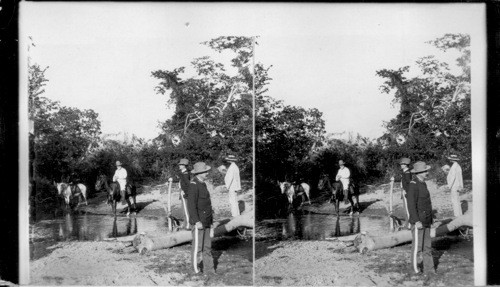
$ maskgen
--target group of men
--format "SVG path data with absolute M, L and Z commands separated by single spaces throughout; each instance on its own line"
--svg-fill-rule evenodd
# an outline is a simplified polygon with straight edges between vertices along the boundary
M 189 160 L 184 158 L 179 161 L 179 169 L 180 197 L 183 204 L 186 228 L 191 228 L 192 234 L 192 241 L 191 260 L 195 275 L 203 271 L 206 274 L 215 274 L 215 268 L 211 251 L 211 243 L 210 230 L 213 224 L 213 211 L 209 191 L 206 184 L 207 175 L 211 168 L 203 162 L 194 163 L 192 171 L 188 171 Z M 221 170 L 225 173 L 225 186 L 228 192 L 228 196 L 232 217 L 240 215 L 237 197 L 237 192 L 241 190 L 241 185 L 239 169 L 236 164 L 237 158 L 233 155 L 229 155 L 224 159 L 230 163 L 229 168 Z
M 410 170 L 411 159 L 407 158 L 403 158 L 399 161 L 402 171 L 401 183 L 402 187 L 402 196 L 406 211 L 406 220 L 405 225 L 411 229 L 412 235 L 412 247 L 411 262 L 412 268 L 415 273 L 423 273 L 427 275 L 436 274 L 432 254 L 430 229 L 433 223 L 432 205 L 429 191 L 425 182 L 431 167 L 422 161 L 415 162 Z M 462 211 L 458 193 L 463 187 L 462 171 L 458 162 L 460 158 L 456 155 L 451 155 L 446 158 L 452 162 L 452 167 L 448 170 L 447 183 L 451 193 L 451 199 L 455 216 L 462 216 Z
M 204 270 L 206 274 L 215 274 L 213 258 L 211 254 L 211 243 L 210 230 L 213 224 L 213 211 L 209 191 L 206 184 L 207 175 L 211 168 L 203 162 L 194 163 L 192 171 L 188 171 L 189 159 L 183 158 L 178 162 L 179 170 L 178 177 L 180 188 L 179 199 L 181 200 L 184 212 L 184 221 L 186 229 L 191 229 L 192 233 L 192 248 L 191 257 L 194 273 L 199 273 Z M 229 164 L 228 168 L 219 170 L 225 174 L 225 186 L 228 192 L 228 196 L 232 218 L 240 214 L 237 197 L 237 192 L 241 190 L 241 184 L 239 168 L 236 164 L 237 157 L 233 155 L 228 155 L 225 159 Z M 117 160 L 116 164 L 117 168 L 112 179 L 119 183 L 123 199 L 127 180 L 127 171 L 122 166 L 121 162 Z

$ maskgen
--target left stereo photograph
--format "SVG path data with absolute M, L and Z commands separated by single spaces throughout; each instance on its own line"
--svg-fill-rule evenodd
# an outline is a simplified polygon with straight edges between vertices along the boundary
M 254 199 L 253 158 L 255 84 L 253 60 L 256 37 L 228 29 L 224 22 L 213 22 L 202 18 L 210 11 L 199 7 L 169 3 L 64 3 L 22 2 L 20 6 L 20 31 L 21 85 L 25 86 L 20 95 L 26 106 L 20 121 L 25 121 L 28 155 L 24 180 L 27 188 L 21 191 L 21 200 L 26 202 L 25 222 L 20 222 L 20 244 L 26 243 L 26 254 L 21 256 L 21 285 L 104 285 L 129 286 L 146 285 L 253 286 Z

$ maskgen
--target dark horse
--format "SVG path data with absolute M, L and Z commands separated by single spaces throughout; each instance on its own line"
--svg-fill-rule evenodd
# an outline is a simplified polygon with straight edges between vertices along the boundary
M 96 191 L 101 191 L 104 187 L 107 192 L 107 196 L 108 200 L 107 203 L 112 205 L 113 213 L 116 217 L 116 206 L 118 201 L 122 200 L 121 196 L 120 187 L 118 182 L 114 182 L 108 183 L 108 179 L 107 179 L 106 175 L 99 175 L 96 181 L 95 187 Z M 130 213 L 131 209 L 131 203 L 129 198 L 132 197 L 133 201 L 133 207 L 134 213 L 136 210 L 136 190 L 135 186 L 127 182 L 125 189 L 125 199 L 127 203 L 128 207 L 127 212 L 127 217 Z
M 334 202 L 335 206 L 336 213 L 339 214 L 339 205 L 340 201 L 344 200 L 345 204 L 350 203 L 351 205 L 350 214 L 354 213 L 355 207 L 353 200 L 354 196 L 356 203 L 356 212 L 360 212 L 359 203 L 359 189 L 357 185 L 352 182 L 350 183 L 347 194 L 344 194 L 343 184 L 339 181 L 331 182 L 328 175 L 324 175 L 318 182 L 318 190 L 328 190 L 331 194 L 329 202 Z

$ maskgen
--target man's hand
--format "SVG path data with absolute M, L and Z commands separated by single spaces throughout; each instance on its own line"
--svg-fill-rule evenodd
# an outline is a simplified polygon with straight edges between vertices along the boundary
M 415 223 L 415 227 L 418 229 L 422 229 L 423 227 L 422 223 L 419 221 Z
M 203 227 L 202 223 L 198 221 L 197 223 L 196 221 L 195 227 L 198 229 L 203 229 Z

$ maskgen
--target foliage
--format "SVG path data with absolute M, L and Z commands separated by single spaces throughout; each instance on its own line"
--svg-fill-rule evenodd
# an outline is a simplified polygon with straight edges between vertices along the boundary
M 304 177 L 308 168 L 309 156 L 314 145 L 323 138 L 324 131 L 324 121 L 322 118 L 322 113 L 316 109 L 306 109 L 288 105 L 284 105 L 282 101 L 277 101 L 271 97 L 262 95 L 258 97 L 256 113 L 256 167 L 257 177 L 269 181 L 292 179 L 297 180 Z
M 44 92 L 43 88 L 48 81 L 44 74 L 47 68 L 42 69 L 36 64 L 32 64 L 29 69 L 29 113 L 31 118 L 34 122 L 34 135 L 32 138 L 33 143 L 32 145 L 33 151 L 31 160 L 37 176 L 46 178 L 52 180 L 59 181 L 63 175 L 68 174 L 75 170 L 77 163 L 83 160 L 92 148 L 97 147 L 98 137 L 100 133 L 100 123 L 98 119 L 98 114 L 91 110 L 80 110 L 76 108 L 62 106 L 57 102 L 40 95 Z
M 458 75 L 451 74 L 448 64 L 439 61 L 432 56 L 423 57 L 416 61 L 422 75 L 410 78 L 405 76 L 409 71 L 409 67 L 403 67 L 397 70 L 384 69 L 377 71 L 377 75 L 386 80 L 380 90 L 385 93 L 394 92 L 393 104 L 400 104 L 400 112 L 396 117 L 387 123 L 387 133 L 383 137 L 389 147 L 399 146 L 404 149 L 406 154 L 413 154 L 415 159 L 424 159 L 428 161 L 438 161 L 450 154 L 458 153 L 465 159 L 463 163 L 464 173 L 470 175 L 471 167 L 471 121 L 470 106 L 471 102 L 470 77 L 470 36 L 447 34 L 429 43 L 444 51 L 455 49 L 461 52 L 461 56 L 457 59 L 457 63 L 462 72 Z
M 231 152 L 240 158 L 239 164 L 242 172 L 251 172 L 252 164 L 253 115 L 252 102 L 252 73 L 250 60 L 253 55 L 252 37 L 219 37 L 203 44 L 219 52 L 230 50 L 237 54 L 231 61 L 231 66 L 237 69 L 236 75 L 229 75 L 223 63 L 217 63 L 207 56 L 194 59 L 191 63 L 198 76 L 182 78 L 185 74 L 185 68 L 181 67 L 171 70 L 158 70 L 152 72 L 152 76 L 161 81 L 155 88 L 158 94 L 165 94 L 170 91 L 167 103 L 170 107 L 175 106 L 174 115 L 161 125 L 163 132 L 157 139 L 165 144 L 169 141 L 180 139 L 177 143 L 176 149 L 177 153 L 184 154 L 192 161 L 219 161 Z M 255 71 L 255 83 L 256 95 L 266 91 L 265 85 L 269 79 L 267 75 L 268 68 L 264 68 L 262 64 L 256 64 Z

